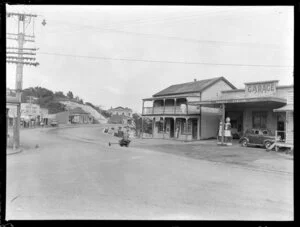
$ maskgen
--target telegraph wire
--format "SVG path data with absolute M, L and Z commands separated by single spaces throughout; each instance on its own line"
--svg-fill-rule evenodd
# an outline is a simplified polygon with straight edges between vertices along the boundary
M 132 32 L 130 31 L 119 30 L 106 28 L 102 28 L 88 25 L 84 25 L 76 24 L 72 23 L 60 22 L 66 25 L 77 26 L 85 28 L 93 29 L 94 33 L 100 30 L 105 31 L 112 32 L 121 33 L 140 36 L 147 36 L 156 38 L 160 38 L 177 40 L 196 43 L 203 43 L 211 45 L 215 45 L 236 46 L 248 46 L 262 48 L 272 48 L 278 49 L 282 48 L 277 45 L 279 44 L 273 44 L 257 43 L 237 42 L 221 41 L 201 40 L 186 38 L 175 36 L 166 36 L 158 34 Z M 65 31 L 68 32 L 79 32 L 84 30 L 82 29 L 78 29 L 74 31 Z
M 196 65 L 206 65 L 225 66 L 231 66 L 250 67 L 263 67 L 282 68 L 293 68 L 293 66 L 285 65 L 272 65 L 244 64 L 223 63 L 219 63 L 199 62 L 192 62 L 172 61 L 152 60 L 140 59 L 120 58 L 101 57 L 93 56 L 74 55 L 68 54 L 54 53 L 44 52 L 40 52 L 37 54 L 48 55 L 57 56 L 72 57 L 85 58 L 90 59 L 109 60 L 125 61 L 138 62 L 157 63 L 179 64 Z

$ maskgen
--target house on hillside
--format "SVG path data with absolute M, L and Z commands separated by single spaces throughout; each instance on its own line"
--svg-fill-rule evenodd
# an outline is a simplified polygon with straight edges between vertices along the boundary
M 288 117 L 281 113 L 275 114 L 273 110 L 284 106 L 287 102 L 287 92 L 293 92 L 293 86 L 278 86 L 278 81 L 265 81 L 245 83 L 245 89 L 238 89 L 223 77 L 214 78 L 173 85 L 155 94 L 150 98 L 143 99 L 143 107 L 142 118 L 147 117 L 153 119 L 152 132 L 152 138 L 172 138 L 182 140 L 198 140 L 216 137 L 220 121 L 228 116 L 231 120 L 232 131 L 241 134 L 250 128 L 269 128 L 273 133 L 277 130 L 285 131 L 287 126 L 284 123 Z M 144 104 L 151 104 L 147 106 Z
M 130 117 L 132 116 L 132 109 L 125 107 L 125 108 L 120 106 L 119 107 L 113 108 L 112 107 L 107 111 L 113 115 L 122 115 Z
M 69 111 L 69 120 L 71 123 L 86 124 L 90 124 L 94 122 L 94 119 L 91 114 L 90 114 L 86 112 L 81 108 L 79 107 L 75 107 L 77 108 L 71 109 Z

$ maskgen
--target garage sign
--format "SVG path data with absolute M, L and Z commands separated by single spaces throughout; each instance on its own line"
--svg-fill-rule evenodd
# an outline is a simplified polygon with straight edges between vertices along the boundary
M 278 83 L 277 79 L 276 81 L 254 82 L 256 83 L 245 83 L 246 87 L 245 88 L 245 93 L 246 97 L 257 97 L 268 96 L 272 96 L 276 94 L 276 87 Z

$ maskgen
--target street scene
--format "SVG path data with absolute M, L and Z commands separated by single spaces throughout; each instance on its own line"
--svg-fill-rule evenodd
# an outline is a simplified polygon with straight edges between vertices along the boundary
M 294 133 L 293 6 L 128 6 L 77 6 L 7 5 L 7 54 L 6 123 L 7 127 L 6 154 L 7 169 L 6 188 L 6 220 L 227 220 L 294 221 Z
M 108 145 L 108 142 L 117 142 L 118 139 L 104 133 L 102 127 L 92 125 L 83 127 L 31 129 L 21 131 L 21 136 L 26 142 L 24 150 L 20 153 L 8 155 L 7 189 L 7 219 L 14 219 L 115 219 L 202 220 L 291 220 L 293 216 L 293 159 L 288 155 L 283 155 L 273 152 L 266 152 L 258 148 L 242 148 L 236 145 L 231 149 L 224 147 L 218 147 L 210 141 L 190 143 L 145 139 L 134 139 L 130 147 L 121 147 L 117 144 Z M 192 157 L 185 153 L 192 152 Z M 38 148 L 34 148 L 36 144 L 40 144 Z

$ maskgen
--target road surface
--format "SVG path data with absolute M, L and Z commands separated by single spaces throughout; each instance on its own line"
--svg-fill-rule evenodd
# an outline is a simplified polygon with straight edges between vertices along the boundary
M 103 127 L 98 125 L 85 127 L 53 129 L 35 129 L 22 131 L 21 136 L 25 150 L 20 153 L 7 156 L 7 184 L 6 219 L 91 219 L 180 220 L 184 219 L 193 220 L 293 220 L 293 173 L 286 173 L 247 168 L 233 164 L 219 163 L 180 156 L 158 151 L 148 145 L 144 149 L 141 140 L 134 140 L 129 148 L 116 145 L 108 146 L 108 142 L 115 142 L 119 139 L 103 133 Z M 177 143 L 172 141 L 163 141 L 162 143 Z M 34 144 L 38 144 L 39 148 L 34 148 Z

